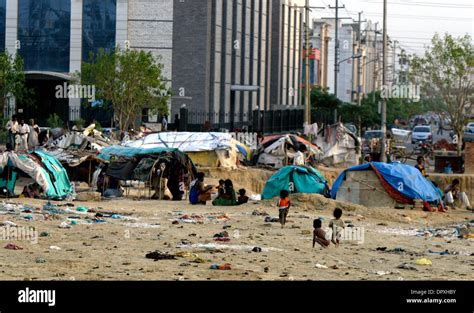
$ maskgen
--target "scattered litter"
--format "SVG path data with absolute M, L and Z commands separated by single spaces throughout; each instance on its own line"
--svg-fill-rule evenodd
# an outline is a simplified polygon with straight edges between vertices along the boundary
M 162 226 L 160 224 L 156 224 L 140 223 L 124 223 L 121 225 L 127 226 L 125 227 L 138 228 L 146 228 L 150 229 L 159 228 Z
M 61 250 L 61 248 L 57 246 L 50 246 L 49 249 L 52 250 Z
M 157 249 L 156 251 L 146 254 L 146 258 L 153 259 L 156 261 L 161 260 L 167 260 L 176 259 L 174 255 L 172 255 L 158 251 Z
M 421 258 L 419 259 L 418 259 L 414 262 L 418 265 L 432 265 L 432 261 L 426 258 Z
M 443 255 L 449 255 L 452 254 L 448 251 L 450 250 L 440 251 L 436 251 L 428 250 L 428 253 Z
M 204 263 L 207 261 L 202 258 L 198 257 L 196 257 L 196 258 L 191 261 L 191 262 L 196 263 Z
M 262 252 L 262 248 L 258 247 L 255 247 L 251 250 L 254 252 Z
M 83 206 L 79 207 L 78 208 L 77 206 L 76 211 L 81 212 L 88 212 L 88 208 Z
M 257 195 L 250 195 L 249 198 L 250 201 L 261 201 L 262 199 L 260 194 L 255 194 Z
M 50 235 L 50 233 L 46 232 L 41 232 L 39 236 L 42 237 L 49 237 Z
M 379 247 L 375 249 L 377 250 L 375 251 L 386 251 L 387 247 Z
M 214 238 L 215 241 L 224 242 L 229 242 L 230 240 L 230 238 L 226 237 L 218 237 Z
M 4 226 L 17 227 L 17 224 L 13 223 L 15 222 L 7 221 L 3 221 L 5 222 L 0 222 L 0 226 Z
M 266 222 L 264 223 L 275 223 L 279 222 L 279 218 L 268 216 L 266 216 L 264 221 Z
M 325 265 L 323 265 L 318 263 L 314 266 L 317 268 L 322 269 L 327 269 L 329 268 Z
M 4 248 L 6 249 L 13 250 L 23 250 L 23 247 L 17 245 L 12 243 L 8 243 Z
M 398 266 L 397 267 L 397 268 L 402 269 L 411 270 L 418 271 L 418 269 L 412 265 L 411 265 L 408 263 L 403 263 Z
M 36 263 L 45 263 L 47 262 L 46 259 L 45 259 L 41 257 L 37 257 L 35 260 Z
M 369 270 L 368 273 L 375 274 L 381 276 L 392 274 L 391 272 L 387 271 L 381 271 Z
M 256 211 L 255 209 L 252 213 L 253 216 L 268 216 L 269 214 L 267 212 L 263 211 L 261 211 L 257 209 Z
M 229 237 L 229 235 L 227 231 L 223 231 L 223 232 L 218 233 L 213 236 L 215 238 L 222 238 Z
M 110 217 L 113 219 L 121 219 L 122 218 L 121 215 L 117 214 L 114 214 Z
M 178 245 L 177 248 L 188 248 L 203 249 L 212 251 L 221 250 L 233 250 L 252 251 L 252 249 L 256 246 L 242 245 L 226 245 L 214 243 L 209 243 L 205 244 L 201 244 L 183 245 Z M 284 251 L 284 250 L 272 247 L 262 247 L 262 252 L 277 251 Z
M 71 228 L 71 225 L 66 222 L 62 222 L 59 226 L 59 228 L 66 229 Z
M 227 263 L 223 265 L 212 264 L 210 267 L 210 269 L 217 270 L 231 270 L 231 264 Z
M 340 268 L 336 265 L 334 265 L 329 267 L 332 269 L 338 269 Z
M 310 235 L 311 233 L 311 231 L 309 230 L 302 230 L 301 233 L 303 235 Z

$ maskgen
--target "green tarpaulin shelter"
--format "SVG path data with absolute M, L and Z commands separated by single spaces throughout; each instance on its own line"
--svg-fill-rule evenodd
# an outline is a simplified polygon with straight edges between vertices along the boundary
M 273 175 L 267 182 L 262 193 L 262 199 L 271 199 L 279 196 L 281 190 L 286 190 L 292 193 L 326 194 L 329 189 L 326 180 L 319 171 L 311 167 L 295 166 L 286 166 Z

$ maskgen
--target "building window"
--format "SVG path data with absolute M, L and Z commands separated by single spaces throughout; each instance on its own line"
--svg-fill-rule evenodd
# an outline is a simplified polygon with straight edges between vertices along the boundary
M 19 52 L 24 61 L 24 67 L 26 71 L 47 71 L 69 73 L 70 51 L 71 2 L 71 0 L 19 0 L 18 39 L 20 42 L 20 48 Z
M 0 0 L 0 52 L 3 52 L 5 49 L 5 43 L 6 23 L 6 0 Z
M 103 0 L 99 1 L 95 0 L 83 0 L 83 23 L 82 46 L 82 55 L 84 61 L 88 61 L 91 53 L 97 53 L 102 48 L 109 52 L 110 52 L 115 48 L 116 34 L 116 0 Z

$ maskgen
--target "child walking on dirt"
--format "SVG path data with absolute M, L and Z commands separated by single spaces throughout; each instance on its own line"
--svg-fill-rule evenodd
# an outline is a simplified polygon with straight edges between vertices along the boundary
M 282 190 L 280 193 L 280 199 L 277 204 L 279 208 L 279 220 L 282 228 L 284 228 L 291 204 L 290 205 L 289 192 L 286 190 Z
M 341 209 L 340 208 L 336 208 L 333 213 L 334 219 L 330 220 L 329 226 L 332 230 L 332 239 L 331 241 L 338 247 L 340 242 L 341 234 L 342 230 L 345 228 L 345 224 L 341 218 L 343 213 Z
M 313 234 L 313 247 L 314 249 L 315 245 L 316 242 L 322 246 L 322 247 L 326 248 L 330 245 L 330 241 L 326 239 L 326 234 L 324 230 L 322 228 L 322 221 L 319 219 L 315 219 L 313 222 L 313 229 L 314 227 Z

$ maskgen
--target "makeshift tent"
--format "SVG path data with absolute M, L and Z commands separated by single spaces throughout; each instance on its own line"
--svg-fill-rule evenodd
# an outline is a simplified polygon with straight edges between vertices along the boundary
M 420 199 L 426 202 L 433 203 L 437 203 L 441 202 L 441 197 L 434 185 L 428 180 L 414 167 L 399 163 L 393 163 L 389 164 L 383 163 L 374 162 L 354 167 L 343 172 L 337 179 L 333 185 L 331 195 L 333 199 L 352 202 L 358 204 L 375 207 L 390 206 L 397 203 L 406 204 L 412 204 L 414 199 Z
M 192 161 L 187 154 L 182 152 L 177 149 L 157 148 L 135 148 L 119 146 L 113 146 L 103 149 L 99 156 L 109 163 L 105 174 L 119 180 L 135 180 L 148 183 L 155 189 L 163 178 L 167 179 L 167 186 L 171 192 L 174 200 L 181 200 L 187 187 L 197 174 L 196 169 Z
M 42 188 L 45 198 L 52 199 L 63 199 L 72 194 L 73 190 L 65 169 L 57 159 L 47 153 L 40 151 L 36 151 L 30 154 L 24 153 L 6 152 L 0 155 L 0 170 L 2 174 L 0 181 L 0 187 L 7 188 L 9 194 L 14 194 L 14 189 L 18 174 L 23 173 L 29 176 Z
M 341 123 L 338 123 L 325 128 L 319 132 L 315 142 L 317 146 L 321 148 L 322 152 L 320 159 L 321 163 L 327 166 L 331 166 L 348 167 L 358 165 L 361 154 L 360 143 L 359 139 Z
M 320 154 L 320 151 L 318 147 L 310 142 L 299 136 L 291 134 L 280 135 L 268 136 L 263 139 L 261 149 L 260 149 L 257 163 L 278 169 L 290 163 L 298 149 L 302 145 L 306 147 L 311 157 L 312 156 L 316 156 Z
M 281 190 L 287 190 L 291 193 L 300 193 L 323 194 L 330 191 L 329 190 L 326 180 L 319 171 L 311 167 L 293 166 L 288 166 L 281 169 L 268 180 L 264 188 L 262 195 L 262 199 L 271 199 L 279 196 Z
M 162 132 L 146 136 L 142 139 L 125 143 L 124 146 L 131 148 L 142 148 L 146 149 L 155 148 L 159 148 L 178 149 L 186 153 L 193 161 L 197 165 L 207 167 L 217 167 L 236 168 L 238 159 L 240 154 L 245 159 L 251 159 L 250 150 L 248 147 L 234 139 L 230 133 L 216 133 L 212 132 L 206 133 L 178 132 Z

